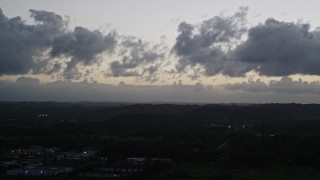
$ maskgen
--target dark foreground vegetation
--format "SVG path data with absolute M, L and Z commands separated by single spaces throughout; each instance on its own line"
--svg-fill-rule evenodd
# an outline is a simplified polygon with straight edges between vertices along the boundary
M 10 150 L 33 146 L 58 147 L 64 151 L 68 152 L 72 151 L 79 152 L 88 147 L 99 150 L 98 157 L 108 157 L 108 163 L 122 162 L 129 157 L 138 157 L 170 159 L 171 161 L 160 166 L 146 166 L 144 173 L 124 177 L 128 179 L 251 179 L 320 179 L 320 105 L 311 104 L 307 105 L 297 104 L 271 104 L 249 105 L 244 104 L 210 105 L 181 105 L 163 104 L 159 105 L 143 104 L 95 103 L 67 103 L 45 102 L 41 103 L 31 102 L 1 102 L 0 107 L 0 139 L 1 163 L 11 160 L 6 155 Z M 14 167 L 1 167 L 0 179 L 25 178 L 27 177 L 9 177 L 5 175 L 7 170 Z M 81 178 L 76 172 L 64 176 L 51 178 L 56 179 L 74 179 Z M 97 165 L 93 159 L 79 169 L 92 168 L 89 164 Z

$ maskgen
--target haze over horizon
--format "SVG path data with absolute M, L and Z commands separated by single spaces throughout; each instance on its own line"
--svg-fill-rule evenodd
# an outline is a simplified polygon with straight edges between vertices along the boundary
M 103 101 L 126 102 L 178 102 L 201 103 L 320 103 L 320 24 L 317 19 L 320 15 L 316 7 L 320 3 L 316 1 L 303 2 L 299 1 L 261 1 L 245 0 L 240 2 L 198 1 L 191 0 L 183 1 L 149 1 L 143 0 L 133 1 L 104 1 L 100 0 L 88 1 L 47 1 L 33 0 L 21 2 L 16 0 L 8 1 L 0 0 L 0 101 Z

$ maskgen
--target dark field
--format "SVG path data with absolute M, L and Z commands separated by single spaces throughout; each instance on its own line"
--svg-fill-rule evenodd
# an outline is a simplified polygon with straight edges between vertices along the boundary
M 0 105 L 0 133 L 1 163 L 10 160 L 5 154 L 12 149 L 25 148 L 32 146 L 58 147 L 64 151 L 73 151 L 78 152 L 87 147 L 98 149 L 97 157 L 107 156 L 110 163 L 120 162 L 129 157 L 164 158 L 172 160 L 168 164 L 160 166 L 150 166 L 141 174 L 125 177 L 125 179 L 216 179 L 231 179 L 235 180 L 248 179 L 320 179 L 320 105 L 282 104 L 269 104 L 253 105 L 237 104 L 215 105 L 179 105 L 163 104 L 159 105 L 143 104 L 97 103 L 64 103 L 46 102 L 40 103 L 26 102 L 16 103 L 3 101 Z M 80 178 L 75 172 L 70 174 L 58 177 L 50 177 L 54 179 L 75 179 Z M 5 175 L 8 168 L 1 167 L 1 179 L 28 178 L 26 177 L 9 177 Z M 95 160 L 91 159 L 89 164 L 95 165 Z M 80 168 L 93 168 L 88 165 Z

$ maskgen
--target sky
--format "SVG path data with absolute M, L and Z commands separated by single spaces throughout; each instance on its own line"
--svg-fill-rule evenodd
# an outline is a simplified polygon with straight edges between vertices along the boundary
M 66 1 L 32 0 L 25 1 L 11 0 L 0 0 L 0 101 L 90 101 L 196 103 L 320 103 L 320 23 L 318 19 L 320 13 L 317 9 L 320 3 L 312 0 L 307 2 L 290 0 L 277 1 L 273 0 L 264 1 L 250 0 L 233 1 L 229 0 L 222 1 L 210 0 L 197 1 L 193 0 L 165 0 L 159 1 L 137 0 L 133 1 L 125 0 L 94 0 L 90 1 L 70 0 Z

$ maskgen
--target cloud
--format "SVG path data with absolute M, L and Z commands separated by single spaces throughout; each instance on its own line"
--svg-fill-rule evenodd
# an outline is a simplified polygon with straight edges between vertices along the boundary
M 22 77 L 17 78 L 16 83 L 19 84 L 34 85 L 39 85 L 40 83 L 39 79 L 35 78 L 27 77 L 22 76 Z
M 191 103 L 278 103 L 289 103 L 293 102 L 300 103 L 320 103 L 320 97 L 318 92 L 319 84 L 309 84 L 300 89 L 299 96 L 295 93 L 287 93 L 285 92 L 295 91 L 296 86 L 300 86 L 299 82 L 283 80 L 279 82 L 274 83 L 272 92 L 270 89 L 264 90 L 266 86 L 253 90 L 258 93 L 252 93 L 252 90 L 243 90 L 233 87 L 222 89 L 218 87 L 204 85 L 200 83 L 190 85 L 186 85 L 179 81 L 171 85 L 146 85 L 142 86 L 126 84 L 123 82 L 118 85 L 103 84 L 95 82 L 84 81 L 82 82 L 60 81 L 39 84 L 37 79 L 25 77 L 21 77 L 15 82 L 0 81 L 0 100 L 3 101 L 107 101 L 138 102 L 146 102 L 150 103 L 157 102 L 174 103 L 178 102 Z M 314 90 L 313 92 L 309 89 L 311 86 Z M 278 90 L 275 90 L 277 86 Z
M 37 10 L 30 10 L 30 16 L 34 19 L 34 24 L 28 24 L 21 17 L 7 18 L 0 8 L 0 75 L 49 74 L 53 74 L 62 79 L 82 79 L 92 71 L 85 71 L 91 68 L 99 68 L 103 61 L 109 62 L 105 75 L 109 77 L 135 77 L 150 82 L 158 81 L 161 73 L 173 74 L 177 72 L 182 76 L 189 77 L 195 80 L 204 76 L 212 76 L 220 74 L 232 77 L 244 76 L 249 72 L 253 71 L 263 76 L 288 76 L 296 74 L 309 75 L 320 75 L 320 27 L 312 30 L 309 24 L 300 22 L 295 23 L 280 21 L 270 18 L 263 23 L 247 28 L 246 18 L 248 7 L 240 7 L 237 12 L 229 16 L 219 15 L 195 25 L 185 22 L 181 22 L 178 27 L 178 33 L 175 43 L 171 48 L 171 54 L 164 44 L 153 44 L 132 36 L 119 35 L 113 31 L 105 33 L 79 26 L 68 30 L 68 19 L 52 12 Z M 176 57 L 175 70 L 171 71 L 173 59 L 172 54 Z M 108 58 L 103 59 L 104 55 L 108 55 Z
M 233 77 L 236 76 L 244 76 L 247 72 L 254 71 L 261 75 L 268 76 L 285 76 L 297 74 L 310 75 L 320 75 L 320 55 L 319 51 L 320 47 L 320 32 L 319 27 L 312 31 L 309 24 L 300 22 L 295 23 L 289 22 L 278 21 L 272 18 L 267 19 L 263 24 L 259 24 L 246 30 L 245 25 L 246 20 L 247 8 L 242 8 L 232 16 L 217 16 L 203 22 L 199 25 L 194 25 L 184 22 L 180 23 L 178 30 L 179 34 L 176 39 L 175 45 L 173 46 L 172 51 L 178 58 L 176 68 L 178 72 L 183 72 L 187 67 L 196 68 L 200 65 L 204 70 L 204 76 L 212 76 L 217 74 L 221 74 Z M 248 37 L 243 40 L 244 35 Z
M 0 9 L 0 64 L 0 75 L 37 74 L 48 74 L 59 73 L 58 77 L 65 79 L 80 79 L 84 73 L 82 73 L 83 67 L 94 65 L 98 65 L 103 61 L 102 56 L 108 54 L 117 56 L 119 60 L 114 60 L 109 64 L 110 71 L 109 75 L 116 77 L 125 76 L 134 76 L 142 78 L 148 81 L 156 81 L 156 75 L 163 59 L 165 55 L 158 44 L 154 45 L 134 37 L 122 36 L 118 36 L 116 32 L 112 31 L 106 34 L 96 30 L 90 30 L 87 28 L 78 26 L 72 30 L 68 30 L 68 18 L 64 19 L 59 15 L 52 12 L 34 10 L 30 10 L 30 16 L 35 20 L 33 25 L 28 24 L 19 17 L 8 19 Z
M 238 46 L 233 55 L 236 60 L 242 62 L 247 66 L 251 66 L 248 70 L 253 69 L 261 75 L 270 76 L 284 76 L 296 74 L 320 75 L 320 55 L 319 51 L 320 47 L 320 30 L 310 31 L 310 24 L 300 23 L 294 23 L 282 22 L 271 18 L 266 20 L 264 24 L 257 25 L 249 29 L 248 35 L 248 39 L 239 46 Z
M 237 41 L 246 31 L 245 25 L 248 8 L 243 7 L 232 16 L 216 16 L 208 20 L 204 21 L 198 26 L 192 25 L 185 22 L 180 23 L 178 30 L 179 34 L 173 47 L 172 50 L 178 58 L 178 63 L 176 67 L 179 72 L 183 71 L 187 66 L 195 67 L 197 65 L 202 65 L 205 70 L 205 75 L 209 76 L 218 74 L 225 70 L 229 64 L 228 59 L 229 58 L 227 52 L 232 48 L 230 45 L 237 42 Z
M 43 26 L 45 26 L 45 30 L 51 30 L 53 33 L 54 31 L 58 32 L 62 29 L 60 28 L 66 27 L 66 26 L 68 22 L 64 20 L 63 19 L 60 15 L 53 13 L 55 12 L 51 12 L 40 10 L 36 10 L 32 9 L 30 10 L 31 16 L 35 21 L 39 23 L 43 23 Z
M 0 101 L 52 101 L 98 101 L 114 101 L 137 102 L 200 102 L 206 99 L 204 97 L 209 95 L 212 90 L 199 83 L 192 85 L 183 85 L 182 83 L 178 85 L 164 85 L 160 86 L 152 85 L 141 86 L 126 84 L 120 81 L 119 85 L 102 84 L 100 83 L 84 81 L 80 82 L 62 81 L 58 81 L 46 83 L 39 83 L 39 80 L 27 77 L 21 77 L 15 82 L 0 81 Z
M 318 81 L 310 82 L 302 81 L 301 79 L 297 80 L 296 81 L 289 77 L 283 77 L 278 81 L 274 81 L 276 80 L 271 81 L 268 85 L 267 83 L 260 80 L 245 82 L 241 83 L 231 84 L 224 85 L 224 88 L 228 90 L 235 90 L 254 93 L 283 93 L 288 94 L 286 93 L 295 94 L 311 94 L 320 95 L 319 88 L 320 90 L 320 82 Z
M 158 45 L 152 45 L 139 39 L 132 37 L 124 37 L 124 38 L 121 44 L 122 51 L 120 51 L 120 56 L 122 56 L 122 59 L 113 61 L 110 64 L 111 76 L 117 77 L 124 76 L 122 77 L 131 76 L 141 76 L 139 77 L 145 76 L 147 80 L 154 80 L 154 76 L 157 72 L 162 61 L 166 54 L 160 50 Z
M 82 27 L 76 27 L 72 32 L 67 29 L 68 20 L 52 12 L 34 10 L 30 10 L 30 15 L 34 20 L 36 24 L 29 25 L 19 17 L 9 18 L 4 15 L 0 8 L 0 75 L 7 75 L 26 74 L 30 73 L 39 74 L 43 73 L 48 74 L 59 72 L 62 69 L 64 62 L 61 58 L 67 58 L 71 59 L 67 63 L 63 74 L 66 74 L 65 78 L 72 78 L 76 76 L 68 76 L 72 71 L 77 72 L 76 66 L 79 64 L 86 66 L 99 63 L 97 56 L 103 53 L 103 52 L 112 53 L 117 43 L 116 37 L 116 33 L 111 32 L 106 35 L 104 35 L 97 30 L 92 30 Z
M 20 17 L 15 17 L 10 19 L 4 15 L 0 8 L 0 75 L 27 74 L 33 70 L 40 69 L 39 65 L 46 66 L 48 62 L 42 61 L 41 57 L 46 50 L 51 47 L 51 43 L 53 39 L 64 31 L 65 26 L 62 17 L 54 13 L 50 12 L 42 11 L 30 10 L 31 15 L 34 19 L 36 23 L 35 25 L 29 25 L 24 22 Z M 41 64 L 40 61 L 45 62 Z
M 97 30 L 91 31 L 86 28 L 82 27 L 75 27 L 74 31 L 62 34 L 54 39 L 52 46 L 51 56 L 55 57 L 64 56 L 71 57 L 71 59 L 67 65 L 67 70 L 73 69 L 76 65 L 80 63 L 84 65 L 91 65 L 98 62 L 96 56 L 104 52 L 112 53 L 113 52 L 117 42 L 116 37 L 116 32 L 111 32 L 105 36 L 101 32 Z

